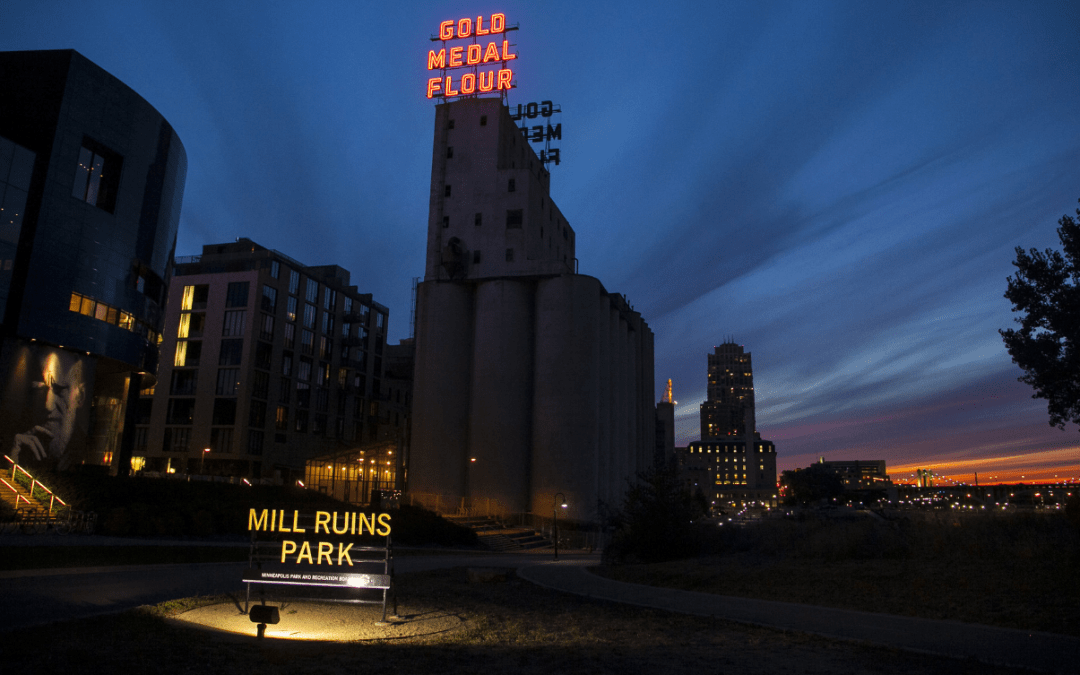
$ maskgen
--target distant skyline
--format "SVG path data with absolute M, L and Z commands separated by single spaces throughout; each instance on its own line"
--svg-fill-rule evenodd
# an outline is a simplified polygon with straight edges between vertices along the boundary
M 1015 248 L 1057 247 L 1056 221 L 1080 199 L 1079 7 L 1073 2 L 978 2 L 458 3 L 269 3 L 254 12 L 230 3 L 113 2 L 103 6 L 36 0 L 8 0 L 0 28 L 0 50 L 74 48 L 140 93 L 174 125 L 190 160 L 176 255 L 198 254 L 202 245 L 247 237 L 310 265 L 338 264 L 352 272 L 352 282 L 390 308 L 390 339 L 408 337 L 412 278 L 423 274 L 434 109 L 425 96 L 428 41 L 443 20 L 502 12 L 513 25 L 515 83 L 509 103 L 551 100 L 562 105 L 562 164 L 552 168 L 552 196 L 576 231 L 581 273 L 595 276 L 640 311 L 656 333 L 656 401 L 673 378 L 678 445 L 698 438 L 698 405 L 705 400 L 707 355 L 729 335 L 753 354 L 758 429 L 776 443 L 779 470 L 826 459 L 884 459 L 897 480 L 919 466 L 969 480 L 974 471 L 1007 479 L 1080 476 L 1080 432 L 1049 427 L 1044 402 L 1032 399 L 996 333 L 1013 319 L 1003 295 Z

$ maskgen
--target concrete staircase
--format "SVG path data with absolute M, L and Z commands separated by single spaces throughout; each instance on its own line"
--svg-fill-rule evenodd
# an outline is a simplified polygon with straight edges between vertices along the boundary
M 444 516 L 449 520 L 476 532 L 482 545 L 491 550 L 500 551 L 515 551 L 548 548 L 554 546 L 550 540 L 527 527 L 508 527 L 491 518 L 472 516 Z

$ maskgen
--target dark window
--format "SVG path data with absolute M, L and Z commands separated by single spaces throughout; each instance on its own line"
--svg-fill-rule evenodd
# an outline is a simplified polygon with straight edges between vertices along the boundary
M 318 414 L 314 416 L 312 426 L 312 434 L 319 435 L 323 434 L 325 430 L 327 417 L 326 415 L 320 415 Z
M 316 391 L 316 409 L 320 412 L 328 412 L 328 390 L 324 388 L 318 388 Z
M 512 178 L 508 180 L 508 192 L 515 192 L 516 190 L 516 183 L 515 179 Z
M 301 352 L 308 354 L 313 354 L 314 338 L 314 333 L 311 331 L 303 330 L 301 340 Z
M 224 313 L 222 337 L 242 337 L 244 333 L 244 328 L 246 317 L 246 310 L 231 310 Z
M 190 429 L 186 428 L 167 428 L 164 433 L 163 444 L 163 449 L 165 452 L 186 453 L 189 451 L 190 439 Z
M 480 118 L 480 126 L 486 126 L 487 124 L 487 116 L 483 114 Z
M 279 397 L 278 402 L 287 405 L 291 402 L 292 380 L 288 378 L 282 378 L 280 384 Z
M 249 455 L 262 455 L 263 450 L 264 432 L 253 430 L 248 432 L 248 446 L 247 450 Z
M 216 394 L 220 396 L 236 396 L 238 391 L 239 383 L 239 369 L 235 368 L 222 368 L 218 370 Z
M 447 125 L 447 129 L 454 129 L 454 121 L 453 119 L 449 119 Z
M 275 288 L 268 285 L 264 285 L 263 290 L 261 306 L 262 310 L 270 313 L 274 313 L 276 308 L 276 296 L 277 292 Z
M 295 294 L 298 292 L 300 276 L 297 270 L 290 270 L 290 275 L 289 286 L 288 290 L 290 294 Z
M 283 352 L 281 374 L 284 376 L 291 376 L 292 372 L 293 356 L 291 352 Z
M 233 428 L 213 428 L 211 431 L 211 439 L 210 446 L 212 451 L 226 453 L 232 452 Z
M 308 410 L 297 410 L 295 414 L 295 431 L 301 433 L 306 433 L 308 429 Z
M 308 279 L 306 284 L 305 293 L 305 299 L 310 303 L 317 303 L 319 284 L 314 279 Z
M 237 398 L 215 398 L 214 403 L 212 422 L 213 425 L 231 425 L 235 424 L 236 411 L 237 407 Z
M 448 158 L 452 158 L 453 156 L 453 149 L 452 145 L 447 147 L 447 152 L 446 157 Z
M 262 314 L 262 321 L 260 331 L 260 338 L 266 340 L 273 340 L 274 324 L 274 316 L 267 314 Z
M 442 223 L 443 228 L 448 228 L 450 219 L 449 216 L 444 216 L 443 219 L 443 225 Z
M 188 425 L 192 424 L 195 399 L 170 399 L 168 404 L 166 424 L 181 424 Z
M 245 281 L 243 282 L 229 282 L 227 290 L 226 307 L 247 307 L 248 298 L 249 282 Z
M 305 409 L 310 407 L 310 395 L 311 391 L 309 385 L 302 383 L 298 383 L 297 388 L 297 406 Z
M 450 185 L 446 185 L 445 188 L 445 196 L 447 197 L 451 196 L 451 190 L 452 186 Z
M 511 248 L 507 249 L 506 250 L 506 261 L 511 263 L 514 259 L 514 250 Z
M 303 324 L 305 328 L 314 328 L 317 309 L 315 305 L 311 304 L 305 304 L 305 308 L 303 320 Z
M 266 403 L 261 401 L 251 401 L 249 411 L 249 426 L 257 428 L 261 428 L 265 426 L 266 418 Z
M 506 211 L 506 226 L 508 229 L 521 228 L 523 223 L 523 209 L 512 209 Z
M 474 217 L 474 225 L 477 226 L 481 226 L 482 222 L 482 214 L 480 213 L 476 213 Z
M 279 278 L 280 270 L 280 263 L 276 260 L 271 262 L 271 277 L 276 279 Z
M 259 341 L 256 345 L 255 356 L 255 366 L 258 368 L 269 369 L 271 366 L 271 361 L 273 348 L 271 343 Z
M 114 211 L 122 164 L 122 157 L 89 139 L 84 139 L 76 170 L 72 195 L 81 200 L 98 207 L 110 213 Z
M 284 328 L 284 347 L 287 349 L 292 349 L 295 345 L 295 324 L 286 324 Z
M 172 379 L 170 393 L 174 395 L 195 395 L 197 384 L 197 370 L 174 370 L 172 374 Z
M 479 250 L 475 250 L 474 252 L 473 250 L 473 264 L 479 264 L 481 259 L 481 255 Z
M 223 366 L 240 365 L 242 356 L 243 344 L 243 339 L 227 339 L 220 342 L 219 365 Z
M 269 382 L 269 374 L 262 371 L 255 371 L 252 378 L 253 387 L 252 396 L 256 398 L 264 399 L 268 398 Z

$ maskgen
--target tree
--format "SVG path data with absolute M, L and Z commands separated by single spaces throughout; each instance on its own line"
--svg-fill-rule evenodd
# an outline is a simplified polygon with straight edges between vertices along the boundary
M 1058 235 L 1064 252 L 1048 249 L 1043 252 L 1016 247 L 1016 274 L 1007 278 L 1008 288 L 1004 295 L 1013 305 L 1013 312 L 1022 312 L 1023 316 L 1014 319 L 1021 328 L 999 331 L 1012 359 L 1025 373 L 1018 379 L 1035 389 L 1034 397 L 1048 400 L 1049 424 L 1063 429 L 1068 421 L 1080 425 L 1080 222 L 1065 214 L 1059 221 Z
M 615 516 L 616 531 L 606 554 L 609 559 L 634 559 L 649 563 L 688 557 L 697 553 L 698 543 L 696 523 L 705 517 L 708 506 L 703 497 L 695 497 L 679 480 L 675 467 L 656 467 L 638 476 L 638 481 L 630 486 L 625 496 L 622 508 Z

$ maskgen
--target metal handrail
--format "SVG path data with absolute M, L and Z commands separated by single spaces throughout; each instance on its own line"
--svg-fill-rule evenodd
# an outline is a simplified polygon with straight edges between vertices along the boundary
M 39 487 L 50 495 L 49 504 L 49 516 L 51 516 L 56 502 L 58 502 L 63 506 L 67 507 L 69 505 L 60 498 L 42 483 L 35 478 L 27 471 L 8 456 L 4 454 L 4 458 L 12 465 L 12 469 L 11 478 L 14 483 L 16 479 L 17 471 L 21 471 L 25 476 L 31 480 L 31 486 L 29 490 L 31 497 L 37 499 L 34 495 L 35 488 Z M 5 480 L 4 483 L 11 487 Z M 25 500 L 26 498 L 19 495 Z
M 16 495 L 15 504 L 16 514 L 19 509 L 19 500 L 25 501 L 32 509 L 33 503 L 19 492 L 18 489 L 13 486 L 4 479 L 0 478 L 0 483 L 2 483 L 10 489 Z

